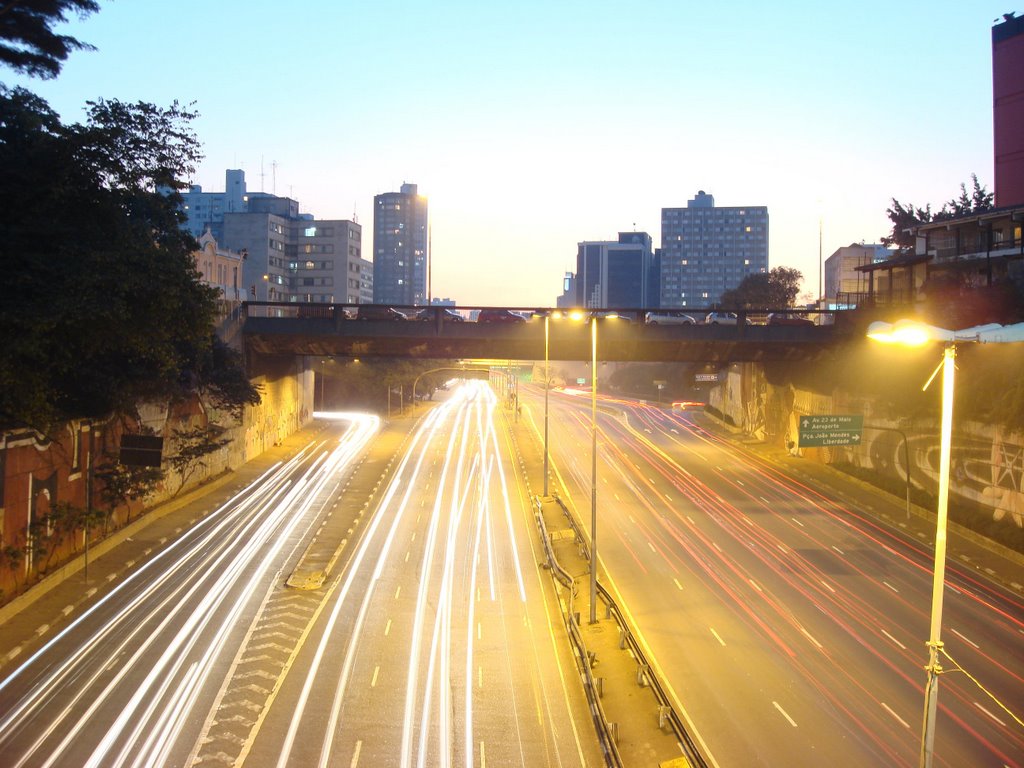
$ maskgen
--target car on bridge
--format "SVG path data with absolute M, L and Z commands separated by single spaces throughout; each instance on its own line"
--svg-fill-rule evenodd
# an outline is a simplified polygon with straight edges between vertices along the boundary
M 732 312 L 726 312 L 716 311 L 707 314 L 705 318 L 704 323 L 708 325 L 732 325 L 734 326 L 738 324 L 738 317 L 736 313 Z
M 805 316 L 793 313 L 769 313 L 767 320 L 767 325 L 814 326 L 813 321 Z
M 477 323 L 517 323 L 526 322 L 526 318 L 522 315 L 505 308 L 480 309 L 477 319 Z
M 646 324 L 651 325 L 696 325 L 696 320 L 692 317 L 686 314 L 666 312 L 647 312 L 644 319 Z
M 418 311 L 413 317 L 414 320 L 427 322 L 435 320 L 439 314 L 443 322 L 450 322 L 461 323 L 465 321 L 464 317 L 456 311 L 442 307 L 428 307 Z
M 383 305 L 366 304 L 357 306 L 356 320 L 363 320 L 386 321 L 403 321 L 408 319 L 407 315 L 389 306 Z

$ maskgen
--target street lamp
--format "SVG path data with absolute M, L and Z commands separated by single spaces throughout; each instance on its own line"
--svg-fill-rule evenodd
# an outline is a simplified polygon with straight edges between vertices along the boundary
M 931 768 L 934 751 L 935 724 L 937 709 L 938 677 L 942 670 L 937 656 L 943 645 L 940 638 L 943 601 L 947 530 L 947 518 L 951 449 L 951 440 L 956 344 L 968 342 L 987 343 L 1024 342 L 1024 323 L 1008 326 L 991 324 L 955 331 L 939 328 L 908 320 L 901 320 L 894 323 L 878 321 L 869 324 L 867 336 L 883 343 L 920 346 L 930 342 L 944 342 L 942 369 L 942 389 L 940 455 L 930 632 L 927 644 L 929 648 L 928 679 L 925 688 L 925 707 L 920 760 L 920 768 Z M 926 389 L 934 378 L 934 373 L 925 386 Z

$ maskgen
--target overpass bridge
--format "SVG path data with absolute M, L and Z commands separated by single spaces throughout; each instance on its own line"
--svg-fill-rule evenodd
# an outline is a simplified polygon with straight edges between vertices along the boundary
M 431 307 L 427 320 L 378 320 L 356 319 L 357 306 L 260 302 L 243 304 L 242 334 L 248 355 L 273 356 L 307 355 L 360 358 L 544 360 L 545 356 L 545 325 L 548 325 L 548 347 L 551 360 L 586 361 L 591 358 L 591 335 L 588 321 L 546 320 L 544 314 L 564 311 L 551 309 L 518 309 L 527 319 L 521 322 L 453 322 L 445 318 L 441 307 Z M 737 325 L 652 325 L 620 318 L 598 317 L 598 357 L 604 361 L 663 362 L 752 362 L 814 360 L 827 356 L 830 348 L 852 334 L 841 313 L 828 313 L 829 324 L 773 325 L 751 322 L 765 313 L 737 309 Z M 643 310 L 632 309 L 621 312 L 643 319 Z M 465 315 L 481 307 L 463 307 L 454 309 Z

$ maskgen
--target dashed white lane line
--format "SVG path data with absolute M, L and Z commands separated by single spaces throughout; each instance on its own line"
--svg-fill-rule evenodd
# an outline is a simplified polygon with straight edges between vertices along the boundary
M 718 641 L 723 647 L 727 644 L 725 642 L 713 627 L 709 627 L 711 632 Z
M 762 496 L 760 496 L 760 498 L 763 502 L 768 503 L 770 503 L 768 499 L 766 497 Z
M 904 650 L 906 649 L 906 646 L 899 641 L 884 629 L 883 628 L 882 632 L 887 638 Z
M 976 649 L 980 649 L 980 646 L 968 638 L 956 629 L 951 629 L 951 632 L 956 635 Z
M 820 582 L 830 591 L 835 594 L 837 592 L 836 591 L 831 585 L 824 581 Z
M 974 706 L 976 707 L 986 715 L 994 721 L 1005 728 L 1007 724 L 1001 720 L 979 703 L 974 701 Z
M 893 710 L 885 703 L 881 701 L 881 706 L 894 718 L 901 724 L 906 728 L 910 728 L 909 724 L 904 720 Z
M 894 586 L 883 580 L 882 583 L 891 590 L 896 593 L 899 593 L 899 590 Z
M 388 637 L 390 630 L 392 624 L 392 620 L 388 618 L 384 631 L 384 635 Z
M 713 541 L 712 544 L 720 553 L 725 553 L 722 549 L 717 543 Z
M 480 764 L 481 768 L 486 768 L 485 742 L 481 740 L 480 743 Z
M 795 518 L 791 518 L 792 521 L 801 527 L 804 527 L 804 524 L 799 521 L 799 520 Z
M 379 665 L 375 666 L 370 685 L 371 685 L 371 688 L 376 686 L 376 682 L 377 682 L 380 669 Z
M 749 583 L 759 592 L 763 591 L 761 587 L 757 584 L 757 582 L 752 579 L 749 579 Z
M 397 586 L 394 598 L 398 600 L 401 590 L 401 586 Z
M 673 581 L 677 588 L 681 591 L 683 590 L 683 587 L 677 578 L 673 578 Z
M 352 758 L 350 764 L 350 768 L 357 768 L 361 751 L 362 741 L 358 740 L 356 743 Z
M 654 546 L 649 540 L 647 543 L 652 552 L 656 554 L 658 552 L 657 551 Z
M 820 642 L 815 639 L 804 627 L 800 627 L 800 631 L 820 650 L 824 649 Z
M 831 548 L 839 554 L 845 556 L 845 553 L 840 548 L 833 545 L 832 546 Z
M 774 706 L 785 718 L 789 722 L 792 727 L 796 728 L 797 724 L 783 708 L 776 701 L 772 701 Z

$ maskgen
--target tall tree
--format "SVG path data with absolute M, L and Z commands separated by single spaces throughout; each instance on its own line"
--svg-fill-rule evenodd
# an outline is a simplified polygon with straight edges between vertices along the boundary
M 804 276 L 798 269 L 779 266 L 772 269 L 767 273 L 756 273 L 747 275 L 737 287 L 724 293 L 721 300 L 722 306 L 733 308 L 785 308 L 793 306 Z
M 0 231 L 0 268 L 7 282 L 0 310 L 0 426 L 27 425 L 45 431 L 51 424 L 71 418 L 104 418 L 114 413 L 131 413 L 140 399 L 168 399 L 195 385 L 205 371 L 212 390 L 237 389 L 237 377 L 217 378 L 216 367 L 226 356 L 211 353 L 216 290 L 201 283 L 192 258 L 197 243 L 181 226 L 177 192 L 200 158 L 198 142 L 188 126 L 195 114 L 175 103 L 170 107 L 102 101 L 90 103 L 85 124 L 63 125 L 46 103 L 26 90 L 0 88 Z
M 0 5 L 0 62 L 23 74 L 44 79 L 51 79 L 56 77 L 71 52 L 77 50 L 94 50 L 93 46 L 82 42 L 71 36 L 57 34 L 52 30 L 54 25 L 65 22 L 69 13 L 75 13 L 80 19 L 100 10 L 96 0 L 4 0 Z
M 966 184 L 961 182 L 960 195 L 946 202 L 939 211 L 933 213 L 930 204 L 920 209 L 911 204 L 904 206 L 894 198 L 886 213 L 893 226 L 889 234 L 882 237 L 880 242 L 887 247 L 894 248 L 901 254 L 913 253 L 915 247 L 914 236 L 911 230 L 915 227 L 928 222 L 949 219 L 990 210 L 993 206 L 994 196 L 979 181 L 976 174 L 971 173 L 972 189 L 969 193 Z

